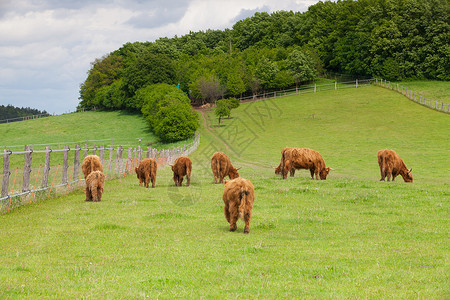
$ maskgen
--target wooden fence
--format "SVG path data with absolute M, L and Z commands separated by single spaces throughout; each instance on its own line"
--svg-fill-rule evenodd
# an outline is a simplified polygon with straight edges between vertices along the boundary
M 79 188 L 84 188 L 84 179 L 80 171 L 80 166 L 84 157 L 90 154 L 98 155 L 102 161 L 104 172 L 108 180 L 134 174 L 134 167 L 138 165 L 144 156 L 156 159 L 159 167 L 173 163 L 178 156 L 190 154 L 197 149 L 201 138 L 197 133 L 193 142 L 176 148 L 159 150 L 149 147 L 145 150 L 139 146 L 136 148 L 128 147 L 98 146 L 85 144 L 83 148 L 77 144 L 73 150 L 66 146 L 62 149 L 52 150 L 50 146 L 45 147 L 45 150 L 33 151 L 29 145 L 25 146 L 24 151 L 14 152 L 4 148 L 3 154 L 3 170 L 1 183 L 0 206 L 0 213 L 6 213 L 17 207 L 35 202 L 49 197 L 68 193 Z
M 447 113 L 450 113 L 450 103 L 440 102 L 436 100 L 424 97 L 420 94 L 416 95 L 416 93 L 411 90 L 409 90 L 405 87 L 402 86 L 397 83 L 381 79 L 375 79 L 374 83 L 379 86 L 387 88 L 398 92 L 405 96 L 409 99 L 415 102 L 435 110 Z

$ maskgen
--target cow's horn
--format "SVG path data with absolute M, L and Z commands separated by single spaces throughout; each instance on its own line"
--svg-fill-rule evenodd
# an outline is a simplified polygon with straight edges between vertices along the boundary
M 409 169 L 408 173 L 412 172 L 412 168 L 410 168 L 410 171 Z
M 242 168 L 243 167 L 240 167 L 235 170 L 238 170 Z

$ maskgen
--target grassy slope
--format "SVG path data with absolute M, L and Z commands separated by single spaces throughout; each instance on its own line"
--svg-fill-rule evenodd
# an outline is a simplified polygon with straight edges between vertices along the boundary
M 144 147 L 148 143 L 155 143 L 152 147 L 158 147 L 169 148 L 178 144 L 166 144 L 164 145 L 157 143 L 157 139 L 149 129 L 145 120 L 141 115 L 129 113 L 125 111 L 104 112 L 99 111 L 93 112 L 74 113 L 45 118 L 5 124 L 0 124 L 0 129 L 2 133 L 0 141 L 0 148 L 6 147 L 14 151 L 22 151 L 25 144 L 34 145 L 35 150 L 42 149 L 49 145 L 57 149 L 60 143 L 62 148 L 65 144 L 73 147 L 76 143 L 83 145 L 87 139 L 91 147 L 93 142 L 99 145 L 110 145 L 112 140 L 115 145 L 123 145 L 136 147 L 139 143 L 139 138 L 143 139 L 141 142 Z
M 449 116 L 416 105 L 396 94 L 380 88 L 370 87 L 358 90 L 344 90 L 275 100 L 282 116 L 267 112 L 260 114 L 271 102 L 241 105 L 225 127 L 212 129 L 227 141 L 227 147 L 203 128 L 201 146 L 191 157 L 195 165 L 191 188 L 174 188 L 168 167 L 158 171 L 157 188 L 148 190 L 137 187 L 137 179 L 133 177 L 107 182 L 104 198 L 101 203 L 84 203 L 81 191 L 22 208 L 0 217 L 0 297 L 107 298 L 172 297 L 198 298 L 202 296 L 226 298 L 449 298 L 448 286 L 449 170 L 447 163 L 450 150 L 445 137 Z M 256 196 L 250 235 L 242 235 L 243 224 L 238 222 L 238 232 L 230 233 L 224 217 L 221 196 L 224 186 L 211 184 L 209 158 L 216 149 L 225 149 L 242 168 L 241 175 L 253 180 Z M 285 145 L 306 146 L 322 151 L 327 163 L 340 168 L 325 181 L 309 181 L 306 171 L 297 171 L 296 177 L 285 180 L 275 177 L 270 166 L 279 162 L 279 150 Z M 405 158 L 407 165 L 416 167 L 414 184 L 379 182 L 374 150 L 381 146 L 393 147 Z M 398 108 L 404 112 L 388 116 L 379 106 Z M 426 127 L 430 133 L 420 137 L 421 127 Z M 259 117 L 248 123 L 249 115 Z M 425 166 L 440 172 L 425 171 Z M 258 140 L 248 139 L 256 133 Z
M 421 95 L 427 98 L 430 98 L 435 100 L 442 101 L 445 103 L 450 103 L 450 82 L 446 81 L 407 81 L 405 82 L 400 82 L 401 85 L 411 90 L 417 94 L 417 95 Z

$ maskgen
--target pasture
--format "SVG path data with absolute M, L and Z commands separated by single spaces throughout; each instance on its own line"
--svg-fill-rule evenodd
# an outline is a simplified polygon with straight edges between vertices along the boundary
M 158 170 L 155 189 L 140 188 L 135 176 L 106 181 L 102 203 L 85 203 L 82 191 L 19 208 L 0 217 L 0 298 L 202 298 L 397 298 L 444 299 L 449 297 L 449 212 L 450 146 L 448 138 L 449 116 L 421 106 L 392 91 L 371 86 L 367 87 L 301 95 L 243 104 L 219 127 L 212 111 L 202 112 L 201 145 L 191 156 L 193 164 L 191 187 L 175 187 L 169 167 Z M 239 220 L 237 232 L 230 232 L 223 213 L 222 184 L 214 185 L 209 160 L 215 151 L 226 152 L 242 177 L 252 180 L 255 190 L 255 201 L 249 235 L 243 235 L 243 222 Z M 280 160 L 280 150 L 286 146 L 311 148 L 321 152 L 326 164 L 336 169 L 325 181 L 311 181 L 307 170 L 298 170 L 295 176 L 283 180 L 272 171 Z M 414 183 L 408 185 L 399 177 L 396 182 L 381 182 L 375 153 L 382 148 L 394 148 L 413 171 Z

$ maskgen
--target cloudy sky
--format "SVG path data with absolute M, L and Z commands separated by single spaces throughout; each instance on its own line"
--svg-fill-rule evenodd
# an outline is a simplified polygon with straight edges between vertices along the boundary
M 12 105 L 20 107 L 30 107 L 58 114 L 74 111 L 79 102 L 79 85 L 85 80 L 92 61 L 119 48 L 127 42 L 143 41 L 153 41 L 161 37 L 180 36 L 194 31 L 231 28 L 235 22 L 262 11 L 271 12 L 282 10 L 288 10 L 304 12 L 311 5 L 315 4 L 319 0 L 228 0 L 224 1 L 192 0 L 0 0 L 0 105 Z

